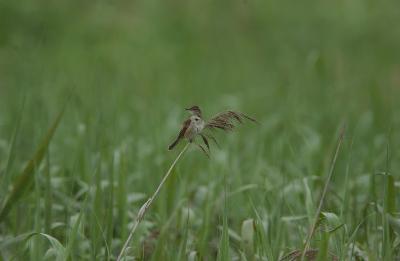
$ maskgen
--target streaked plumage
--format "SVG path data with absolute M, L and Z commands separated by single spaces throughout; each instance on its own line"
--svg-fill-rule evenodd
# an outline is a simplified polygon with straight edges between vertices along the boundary
M 182 127 L 175 141 L 170 145 L 168 149 L 171 150 L 177 145 L 182 138 L 187 138 L 189 142 L 193 142 L 196 136 L 200 135 L 202 139 L 208 150 L 210 150 L 209 142 L 207 138 L 209 138 L 218 146 L 219 146 L 215 138 L 209 133 L 204 132 L 210 130 L 220 129 L 225 131 L 229 131 L 233 130 L 237 126 L 234 124 L 241 123 L 246 119 L 256 123 L 258 123 L 256 120 L 240 112 L 228 111 L 220 113 L 210 119 L 209 121 L 205 122 L 202 117 L 202 113 L 199 106 L 193 106 L 187 109 L 192 115 L 191 117 L 184 122 Z M 204 147 L 196 143 L 196 145 L 200 147 L 204 153 L 208 156 L 208 154 L 204 148 Z

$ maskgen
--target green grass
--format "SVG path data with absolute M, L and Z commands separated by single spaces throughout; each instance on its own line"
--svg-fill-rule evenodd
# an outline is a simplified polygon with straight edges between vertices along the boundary
M 162 189 L 138 228 L 126 256 L 142 260 L 277 260 L 287 254 L 302 250 L 314 220 L 335 152 L 341 127 L 346 123 L 347 129 L 332 175 L 310 247 L 320 250 L 314 257 L 322 261 L 333 254 L 341 260 L 396 260 L 400 255 L 399 171 L 400 167 L 400 51 L 400 4 L 395 0 L 372 1 L 209 1 L 120 1 L 116 2 L 46 1 L 0 1 L 0 207 L 7 210 L 0 221 L 0 260 L 116 260 L 139 209 L 156 188 L 183 145 L 171 152 L 167 148 L 186 116 L 183 108 L 197 103 L 208 117 L 226 108 L 241 111 L 257 119 L 261 125 L 245 124 L 232 133 L 216 133 L 221 148 L 212 145 L 211 160 L 195 147 L 189 148 Z M 68 99 L 67 105 L 58 127 L 50 141 L 51 128 Z

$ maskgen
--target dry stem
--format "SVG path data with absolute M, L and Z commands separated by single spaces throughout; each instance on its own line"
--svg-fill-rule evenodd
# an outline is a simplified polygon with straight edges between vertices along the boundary
M 167 179 L 170 175 L 171 174 L 173 169 L 181 157 L 187 149 L 188 148 L 190 143 L 187 143 L 180 153 L 178 155 L 174 162 L 172 164 L 159 185 L 154 193 L 142 206 L 139 211 L 128 237 L 124 244 L 124 245 L 117 259 L 117 261 L 121 261 L 123 256 L 127 249 L 129 244 L 132 239 L 135 232 L 138 226 L 143 219 L 146 213 L 146 212 L 151 205 L 155 198 L 156 198 Z
M 314 218 L 314 221 L 311 227 L 305 243 L 304 246 L 301 257 L 301 261 L 303 261 L 309 248 L 311 240 L 315 232 L 317 225 L 324 201 L 328 188 L 336 163 L 337 158 L 342 144 L 345 132 L 345 126 L 344 126 L 341 131 L 339 139 L 334 156 L 326 182 L 320 199 L 318 208 Z

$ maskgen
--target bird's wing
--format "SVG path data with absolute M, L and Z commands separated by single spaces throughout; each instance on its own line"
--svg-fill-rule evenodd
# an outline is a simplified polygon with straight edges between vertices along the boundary
M 183 123 L 182 128 L 179 133 L 178 136 L 178 138 L 183 138 L 186 132 L 190 125 L 191 121 L 192 120 L 188 119 Z

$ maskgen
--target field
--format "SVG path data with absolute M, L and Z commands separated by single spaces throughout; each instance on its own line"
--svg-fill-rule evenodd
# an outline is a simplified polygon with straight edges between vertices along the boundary
M 400 260 L 400 3 L 394 0 L 314 1 L 207 0 L 69 1 L 0 1 L 0 260 L 116 260 L 140 208 L 155 190 L 170 166 L 184 146 L 183 141 L 174 151 L 167 150 L 188 115 L 184 108 L 193 105 L 201 106 L 206 118 L 228 109 L 247 113 L 261 123 L 246 122 L 230 133 L 215 131 L 219 147 L 212 143 L 209 159 L 194 144 L 186 151 L 146 214 L 125 254 L 125 260 L 278 260 L 291 253 L 287 260 L 299 260 L 312 226 L 316 227 L 304 260 Z

